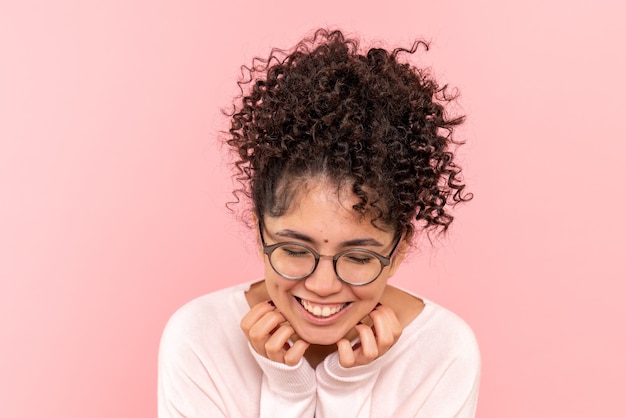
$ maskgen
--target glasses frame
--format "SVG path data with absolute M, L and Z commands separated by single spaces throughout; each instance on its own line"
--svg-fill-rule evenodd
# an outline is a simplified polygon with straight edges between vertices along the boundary
M 322 256 L 331 257 L 330 255 L 321 254 L 309 246 L 300 242 L 290 241 L 280 242 L 275 244 L 267 245 L 263 235 L 263 225 L 259 221 L 259 229 L 260 237 L 263 248 L 263 253 L 267 255 L 270 265 L 276 274 L 283 278 L 294 281 L 299 280 L 303 280 L 311 276 L 318 267 L 319 261 Z M 370 250 L 362 248 L 350 248 L 342 251 L 332 256 L 333 262 L 333 267 L 336 277 L 343 283 L 353 286 L 364 286 L 370 284 L 379 278 L 383 271 L 390 263 L 393 255 L 403 235 L 399 234 L 395 241 L 392 249 L 387 257 Z M 301 277 L 293 277 L 285 275 L 278 271 L 273 265 L 271 255 L 276 249 L 288 245 L 297 245 L 309 250 L 314 257 L 315 261 L 313 266 L 309 273 Z M 360 283 L 353 283 L 342 278 L 337 269 L 337 261 L 343 255 L 352 252 L 359 252 L 368 254 L 378 259 L 381 264 L 380 270 L 376 276 L 368 282 Z

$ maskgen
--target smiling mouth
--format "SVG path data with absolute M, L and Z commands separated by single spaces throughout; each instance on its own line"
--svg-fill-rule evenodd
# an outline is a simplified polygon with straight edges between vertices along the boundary
M 296 297 L 296 299 L 301 306 L 308 312 L 317 317 L 321 318 L 325 318 L 333 315 L 339 312 L 349 305 L 350 302 L 339 304 L 320 305 L 312 303 L 306 300 Z

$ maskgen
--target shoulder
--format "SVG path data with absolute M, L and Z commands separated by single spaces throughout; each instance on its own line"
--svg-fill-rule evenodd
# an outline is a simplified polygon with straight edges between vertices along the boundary
M 413 356 L 419 356 L 421 360 L 426 360 L 426 364 L 437 364 L 445 367 L 446 364 L 459 363 L 476 372 L 480 369 L 480 354 L 478 342 L 470 326 L 461 318 L 451 311 L 429 300 L 422 298 L 424 305 L 422 312 L 404 329 L 399 345 L 403 348 L 404 353 L 411 352 Z
M 432 387 L 431 401 L 438 405 L 443 405 L 449 400 L 455 399 L 454 404 L 462 405 L 463 409 L 471 410 L 475 408 L 481 372 L 481 357 L 478 343 L 474 333 L 468 324 L 456 314 L 441 306 L 428 300 L 424 300 L 425 308 L 407 330 L 407 338 L 405 356 L 405 361 L 409 361 L 408 367 L 413 369 L 416 387 Z M 420 366 L 415 368 L 416 363 Z
M 397 395 L 401 400 L 397 416 L 449 416 L 468 417 L 473 416 L 477 399 L 480 377 L 481 360 L 477 340 L 472 330 L 465 321 L 452 312 L 428 300 L 424 300 L 424 309 L 404 330 L 399 341 L 389 352 L 390 357 L 379 379 L 381 388 L 388 388 L 401 382 L 403 392 Z
M 398 343 L 389 351 L 390 359 L 379 377 L 382 402 L 386 399 L 389 387 L 400 385 L 394 394 L 398 400 L 393 416 L 458 417 L 474 417 L 480 382 L 480 353 L 474 332 L 463 319 L 449 310 L 424 298 L 424 309 L 403 331 Z
M 248 393 L 253 399 L 256 387 L 260 387 L 261 373 L 248 349 L 247 341 L 239 326 L 239 322 L 248 309 L 245 294 L 248 284 L 228 288 L 204 295 L 190 301 L 177 310 L 170 318 L 166 325 L 161 338 L 158 357 L 158 378 L 159 408 L 160 414 L 169 411 L 175 416 L 253 416 L 256 403 L 240 404 L 232 395 L 241 392 Z
M 436 337 L 430 333 L 436 334 L 438 339 L 444 339 L 456 345 L 467 346 L 477 346 L 477 342 L 474 334 L 470 326 L 460 317 L 451 311 L 431 301 L 425 300 L 425 309 L 424 307 L 422 322 L 417 324 L 432 337 Z
M 174 312 L 168 321 L 164 329 L 161 340 L 161 350 L 178 349 L 184 346 L 204 346 L 209 342 L 216 342 L 216 338 L 227 339 L 240 337 L 239 321 L 248 309 L 245 299 L 245 292 L 249 284 L 242 284 L 216 291 L 191 300 Z

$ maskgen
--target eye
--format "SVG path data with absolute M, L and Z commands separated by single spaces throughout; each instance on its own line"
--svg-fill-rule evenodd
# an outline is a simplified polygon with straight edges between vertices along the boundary
M 374 257 L 366 254 L 360 253 L 354 252 L 356 253 L 349 253 L 344 255 L 343 257 L 348 261 L 357 264 L 367 264 L 373 261 Z
M 284 255 L 291 257 L 305 257 L 310 255 L 310 252 L 305 248 L 295 245 L 286 245 L 279 247 L 279 248 Z

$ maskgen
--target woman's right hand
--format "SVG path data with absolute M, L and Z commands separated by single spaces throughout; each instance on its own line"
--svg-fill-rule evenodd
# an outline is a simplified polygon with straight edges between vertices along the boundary
M 240 324 L 243 331 L 255 351 L 259 354 L 273 361 L 285 364 L 289 366 L 295 366 L 302 358 L 306 350 L 310 344 L 298 338 L 292 326 L 287 322 L 285 318 L 275 307 L 272 301 L 266 301 L 256 305 L 245 315 Z M 291 344 L 289 339 L 296 340 Z

